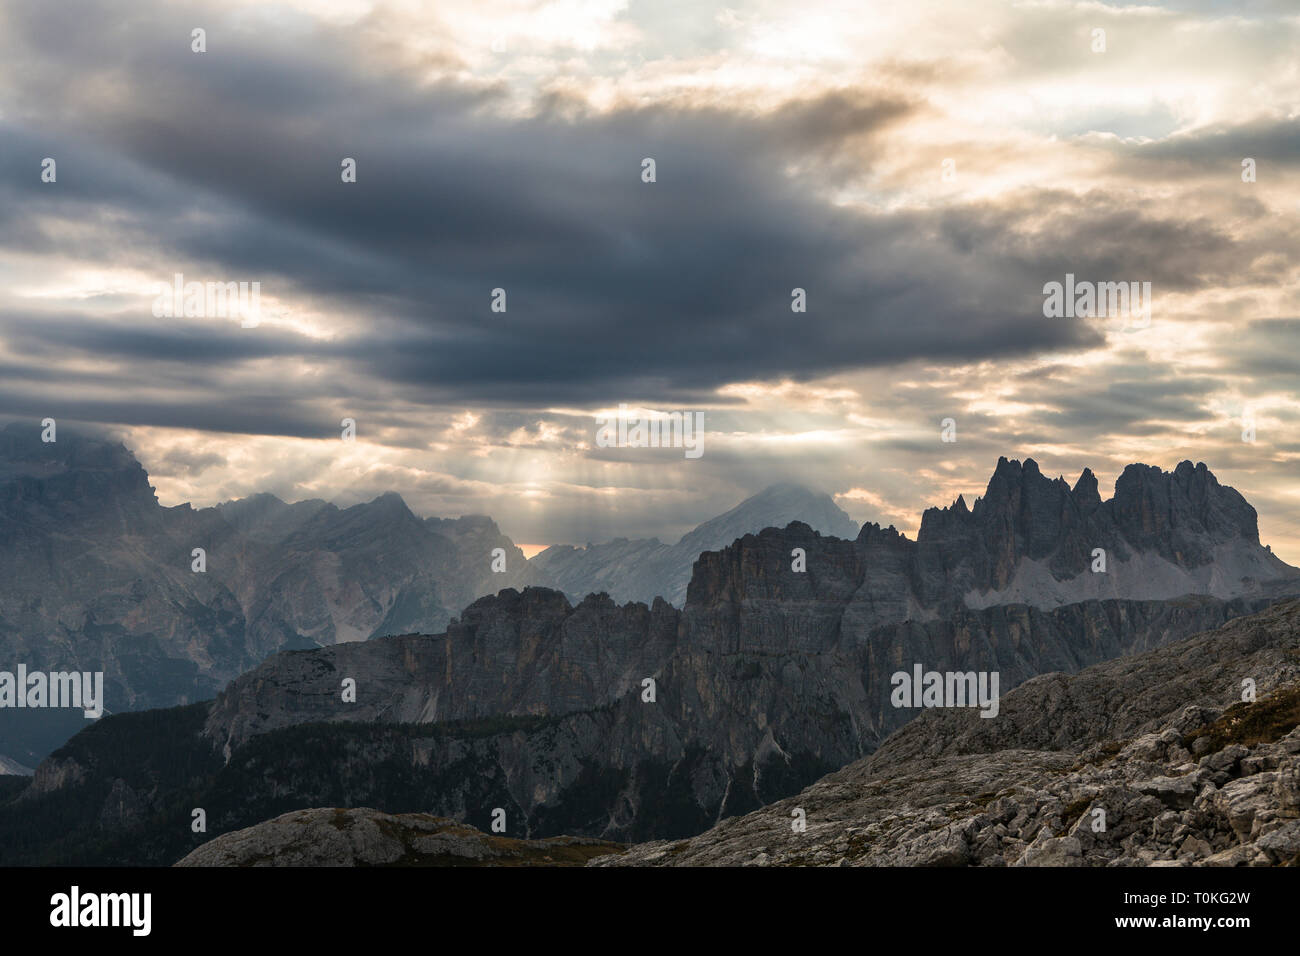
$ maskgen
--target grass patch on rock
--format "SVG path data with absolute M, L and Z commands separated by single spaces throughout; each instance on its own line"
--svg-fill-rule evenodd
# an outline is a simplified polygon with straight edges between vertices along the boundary
M 1186 742 L 1189 747 L 1198 738 L 1207 737 L 1211 743 L 1210 753 L 1214 753 L 1234 743 L 1249 747 L 1278 740 L 1300 725 L 1300 685 L 1281 689 L 1260 700 L 1235 704 L 1226 710 L 1220 718 L 1190 734 Z

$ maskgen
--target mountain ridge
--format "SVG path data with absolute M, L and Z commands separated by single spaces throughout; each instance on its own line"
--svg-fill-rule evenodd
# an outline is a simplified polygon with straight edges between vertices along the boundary
M 671 546 L 655 538 L 641 539 L 616 538 L 602 544 L 589 544 L 585 549 L 561 544 L 546 549 L 529 560 L 554 585 L 576 602 L 589 593 L 608 592 L 617 602 L 640 601 L 650 604 L 658 596 L 679 608 L 683 605 L 694 562 L 702 552 L 721 548 L 747 533 L 755 533 L 767 527 L 783 527 L 793 520 L 803 521 L 822 533 L 851 538 L 857 534 L 858 526 L 828 495 L 788 481 L 768 486 L 727 511 L 696 526 Z
M 0 650 L 34 670 L 103 671 L 109 711 L 181 704 L 211 697 L 228 681 L 277 651 L 440 627 L 481 593 L 534 580 L 522 552 L 490 522 L 449 519 L 446 524 L 418 519 L 393 492 L 344 509 L 319 500 L 288 504 L 266 493 L 206 508 L 160 506 L 145 469 L 124 445 L 64 428 L 56 442 L 44 443 L 33 428 L 11 423 L 0 434 Z M 0 709 L 0 754 L 20 765 L 31 765 L 84 725 L 78 714 Z M 492 548 L 506 551 L 506 573 L 492 571 Z M 196 573 L 194 549 L 203 548 L 204 571 Z

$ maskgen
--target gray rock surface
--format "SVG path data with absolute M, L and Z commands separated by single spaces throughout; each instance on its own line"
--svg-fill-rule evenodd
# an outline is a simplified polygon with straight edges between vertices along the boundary
M 1139 593 L 1149 569 L 1134 558 L 1163 562 L 1195 589 L 1218 579 L 1212 571 L 1224 548 L 1258 548 L 1252 508 L 1189 462 L 1169 474 L 1140 466 L 1125 472 L 1110 503 L 1084 478 L 1072 489 L 1038 475 L 1037 465 L 1001 461 L 985 499 L 928 514 L 919 542 L 870 524 L 853 541 L 822 535 L 801 521 L 747 535 L 695 560 L 685 605 L 627 603 L 593 594 L 574 606 L 561 593 L 543 588 L 508 589 L 476 602 L 434 636 L 415 634 L 280 653 L 230 683 L 217 700 L 194 711 L 194 764 L 217 763 L 225 827 L 244 826 L 284 807 L 287 794 L 302 807 L 360 800 L 390 810 L 419 809 L 469 820 L 489 807 L 508 805 L 527 835 L 577 833 L 623 839 L 687 835 L 786 796 L 871 753 L 922 710 L 892 705 L 893 673 L 902 670 L 997 674 L 1002 694 L 1033 678 L 1044 682 L 1028 710 L 1005 697 L 996 720 L 971 711 L 924 712 L 926 722 L 950 720 L 934 758 L 978 752 L 1063 750 L 1092 740 L 1094 711 L 1128 718 L 1143 711 L 1150 675 L 1131 685 L 1117 670 L 1098 693 L 1106 708 L 1070 709 L 1067 676 L 1101 661 L 1149 651 L 1269 606 L 1298 583 L 1284 564 L 1269 581 L 1246 577 L 1234 598 L 1195 593 L 1167 599 L 1095 598 L 1066 603 L 1076 556 L 1099 534 L 1121 560 L 1108 574 Z M 120 775 L 91 741 L 42 763 L 25 798 L 29 808 L 64 788 L 89 786 L 99 799 Z M 1125 737 L 1136 750 L 1173 766 L 1205 757 L 1230 763 L 1211 772 L 1232 775 L 1255 759 L 1190 736 L 1173 748 L 1155 725 Z M 281 541 L 299 538 L 329 515 L 322 507 L 286 514 L 272 503 L 257 502 L 256 514 L 239 513 L 235 523 Z M 1063 574 L 1046 603 L 980 604 L 969 596 L 1009 587 L 1030 561 Z M 1141 799 L 1168 812 L 1183 811 L 1190 795 L 1167 765 L 1146 775 Z M 105 812 L 140 819 L 159 796 L 135 785 Z M 370 540 L 363 525 L 325 523 L 310 540 Z M 878 759 L 903 759 L 909 746 L 939 745 L 903 734 Z M 413 526 L 398 498 L 372 503 L 402 528 Z M 484 528 L 462 521 L 437 533 L 479 540 Z M 1036 847 L 1034 860 L 1074 855 L 1069 842 Z M 795 548 L 807 555 L 803 571 L 791 566 Z M 344 681 L 355 681 L 356 701 L 343 699 Z M 376 542 L 370 559 L 380 566 L 387 552 Z M 1178 687 L 1178 662 L 1162 679 Z M 654 699 L 641 697 L 647 680 L 654 681 Z
M 544 840 L 515 839 L 486 833 L 456 821 L 424 814 L 389 814 L 368 808 L 341 809 L 323 808 L 290 812 L 255 826 L 225 834 L 205 843 L 174 865 L 182 867 L 241 866 L 332 866 L 336 867 L 419 866 L 576 866 L 602 855 L 621 852 L 621 845 L 580 837 L 560 837 Z
M 789 794 L 825 773 L 866 755 L 919 711 L 891 706 L 891 673 L 917 662 L 938 670 L 998 671 L 1003 692 L 1044 671 L 1068 671 L 1179 639 L 1251 610 L 1250 602 L 1204 598 L 1179 602 L 1088 602 L 1042 612 L 1025 606 L 960 611 L 951 619 L 868 628 L 857 615 L 861 562 L 853 543 L 820 536 L 798 524 L 743 538 L 720 555 L 703 556 L 684 612 L 664 603 L 616 605 L 606 596 L 591 596 L 574 609 L 561 594 L 544 589 L 510 591 L 477 602 L 440 637 L 410 636 L 280 655 L 230 684 L 210 709 L 204 735 L 228 760 L 259 735 L 314 722 L 433 723 L 503 715 L 548 717 L 558 721 L 543 732 L 471 745 L 504 779 L 513 800 L 537 827 L 574 823 L 560 808 L 584 803 L 595 786 L 605 809 L 580 818 L 582 832 L 624 839 L 657 826 L 675 833 Z M 791 574 L 786 557 L 795 543 L 808 551 L 809 572 Z M 674 812 L 653 808 L 665 780 L 675 781 Z M 469 796 L 444 793 L 430 810 L 452 814 Z M 339 685 L 345 676 L 357 680 L 358 702 L 342 704 Z M 656 681 L 655 702 L 641 700 L 643 679 Z M 455 757 L 435 747 L 428 764 L 439 767 Z M 1005 721 L 976 718 L 974 732 Z M 1013 712 L 1005 720 L 1023 723 L 1029 718 Z
M 691 839 L 645 843 L 595 865 L 1049 865 L 1300 865 L 1300 601 L 1291 601 L 1176 644 L 1091 667 L 1075 675 L 1048 674 L 1028 681 L 1005 698 L 1002 717 L 986 721 L 958 711 L 929 711 L 893 735 L 875 754 L 822 779 L 795 796 L 727 821 Z M 1242 680 L 1255 680 L 1259 699 L 1242 703 Z M 804 833 L 791 826 L 796 807 L 807 815 Z
M 1021 603 L 1042 609 L 1092 598 L 1159 600 L 1197 593 L 1225 599 L 1243 596 L 1294 593 L 1299 573 L 1259 544 L 1256 512 L 1236 490 L 1221 485 L 1203 463 L 1182 462 L 1171 472 L 1141 464 L 1128 465 L 1116 482 L 1112 498 L 1102 501 L 1092 472 L 1085 469 L 1072 489 L 1063 478 L 1047 479 L 1032 458 L 1022 462 L 1001 458 L 983 496 L 969 509 L 961 498 L 950 507 L 925 511 L 915 544 L 868 525 L 861 533 L 877 548 L 894 552 L 892 580 L 896 590 L 924 609 L 959 602 L 969 608 Z M 1092 571 L 1094 549 L 1105 551 L 1106 572 Z

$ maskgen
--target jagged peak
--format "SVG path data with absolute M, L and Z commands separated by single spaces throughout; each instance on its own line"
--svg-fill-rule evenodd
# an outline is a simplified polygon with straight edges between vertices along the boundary
M 1077 504 L 1088 513 L 1101 504 L 1098 480 L 1090 468 L 1084 467 L 1071 492 Z
M 1005 456 L 1000 456 L 988 483 L 991 488 L 998 479 L 1019 483 L 1027 479 L 1045 478 L 1037 461 L 1032 457 L 1026 457 L 1022 460 L 1016 459 L 1010 459 Z
M 1185 487 L 1191 480 L 1199 480 L 1216 489 L 1224 488 L 1213 473 L 1204 462 L 1193 463 L 1185 458 L 1177 464 L 1173 470 L 1167 472 L 1158 466 L 1138 462 L 1127 465 L 1116 480 L 1116 492 L 1120 492 L 1121 486 L 1133 483 L 1148 483 L 1152 481 L 1169 480 Z
M 856 540 L 860 544 L 882 543 L 891 544 L 910 541 L 907 536 L 898 531 L 893 524 L 884 529 L 879 523 L 871 522 L 863 523 Z
M 1199 462 L 1194 465 L 1190 460 L 1183 460 L 1175 468 L 1173 474 L 1175 478 L 1181 482 L 1186 482 L 1197 479 L 1203 480 L 1214 487 L 1219 485 L 1218 480 L 1203 462 Z
M 1131 480 L 1135 480 L 1150 474 L 1161 475 L 1167 474 L 1159 466 L 1151 465 L 1141 462 L 1134 462 L 1125 466 L 1117 480 L 1117 484 L 1122 481 L 1131 476 Z
M 674 547 L 705 550 L 719 545 L 719 537 L 731 540 L 743 533 L 765 527 L 782 527 L 790 521 L 807 519 L 829 534 L 847 538 L 855 537 L 860 526 L 835 503 L 833 496 L 801 484 L 785 482 L 770 485 L 724 513 L 702 523 L 683 536 Z
M 449 627 L 457 623 L 465 625 L 488 614 L 500 611 L 508 611 L 522 607 L 535 608 L 550 606 L 568 613 L 573 607 L 564 593 L 552 588 L 543 586 L 527 585 L 521 591 L 512 587 L 503 588 L 496 593 L 482 596 L 465 608 L 458 617 L 452 617 Z

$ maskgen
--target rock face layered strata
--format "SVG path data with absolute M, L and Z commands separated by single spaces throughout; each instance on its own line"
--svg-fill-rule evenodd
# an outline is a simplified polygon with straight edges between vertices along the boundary
M 740 608 L 713 601 L 680 613 L 666 604 L 618 606 L 599 595 L 572 609 L 558 592 L 531 588 L 479 601 L 442 638 L 404 637 L 279 656 L 234 682 L 214 703 L 202 731 L 208 744 L 231 761 L 260 738 L 312 724 L 423 724 L 480 719 L 492 714 L 546 719 L 547 727 L 463 743 L 501 784 L 526 823 L 524 833 L 579 832 L 625 840 L 655 830 L 681 834 L 791 792 L 821 775 L 872 752 L 887 736 L 919 712 L 892 707 L 890 676 L 917 661 L 939 671 L 999 671 L 1003 690 L 1046 670 L 1078 670 L 1089 663 L 1163 644 L 1251 610 L 1250 602 L 1201 599 L 1184 602 L 1087 602 L 1043 612 L 1022 606 L 966 611 L 953 620 L 891 625 L 860 634 L 842 626 L 846 605 L 808 599 L 791 615 L 755 602 Z M 441 771 L 458 751 L 438 745 L 400 759 Z M 435 813 L 465 812 L 475 783 L 439 795 Z M 344 678 L 357 681 L 357 704 L 339 701 Z M 654 680 L 655 700 L 644 700 L 646 678 Z M 826 588 L 851 593 L 845 583 L 832 578 Z
M 1074 675 L 1048 674 L 1027 681 L 1004 699 L 1001 717 L 987 722 L 962 711 L 929 711 L 892 736 L 875 754 L 828 776 L 795 796 L 727 821 L 689 840 L 652 842 L 595 865 L 979 865 L 983 866 L 1112 865 L 1300 865 L 1300 601 L 1289 601 L 1206 634 L 1133 657 L 1098 664 Z M 1257 700 L 1242 702 L 1243 681 L 1254 681 Z M 798 833 L 792 825 L 796 808 L 806 814 L 807 830 Z

